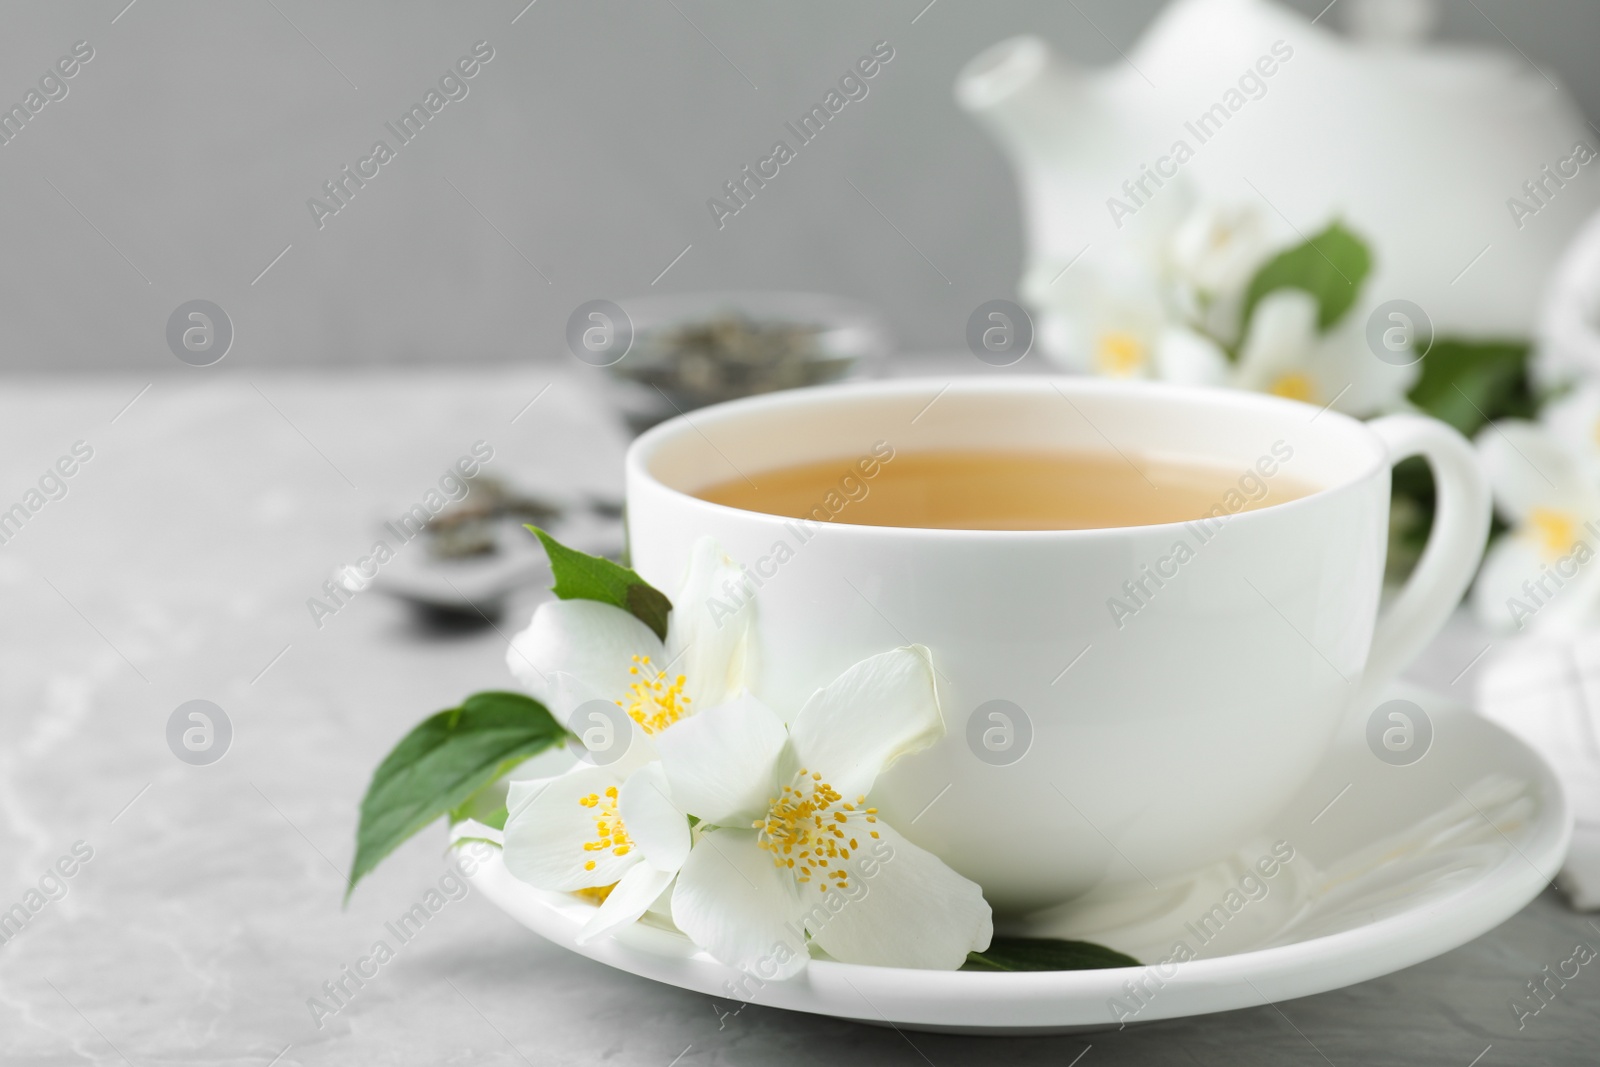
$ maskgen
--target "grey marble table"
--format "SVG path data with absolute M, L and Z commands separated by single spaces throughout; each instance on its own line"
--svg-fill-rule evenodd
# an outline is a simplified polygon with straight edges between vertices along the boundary
M 340 909 L 358 802 L 373 765 L 413 721 L 475 689 L 504 684 L 504 636 L 492 628 L 442 639 L 417 630 L 398 604 L 364 592 L 319 627 L 305 605 L 333 569 L 367 549 L 376 523 L 411 504 L 477 439 L 495 445 L 492 469 L 545 488 L 619 490 L 623 435 L 611 427 L 589 380 L 538 370 L 253 377 L 227 365 L 170 378 L 10 381 L 0 387 L 0 510 L 12 505 L 81 440 L 93 453 L 0 551 L 0 910 L 45 882 L 52 898 L 0 950 L 0 1060 L 6 1063 L 266 1064 L 613 1063 L 621 1065 L 837 1063 L 1264 1064 L 1591 1064 L 1600 1058 L 1600 979 L 1587 969 L 1521 1031 L 1508 1004 L 1544 966 L 1566 958 L 1578 940 L 1600 945 L 1600 930 L 1549 891 L 1501 928 L 1451 953 L 1383 979 L 1280 1005 L 1079 1037 L 998 1040 L 901 1033 L 752 1006 L 725 1018 L 726 1004 L 611 971 L 546 944 L 474 895 L 450 903 L 331 1019 L 315 1020 L 307 1005 L 440 878 L 442 836 L 428 833 L 403 848 Z M 169 715 L 192 698 L 223 707 L 234 730 L 227 756 L 205 767 L 179 761 L 166 742 Z M 1463 627 L 1418 668 L 1424 678 L 1446 686 L 1479 646 Z

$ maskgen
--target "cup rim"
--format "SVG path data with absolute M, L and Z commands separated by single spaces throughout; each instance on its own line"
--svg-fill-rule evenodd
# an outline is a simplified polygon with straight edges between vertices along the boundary
M 926 376 L 832 383 L 731 400 L 675 416 L 640 435 L 628 447 L 624 462 L 627 497 L 641 486 L 718 515 L 737 516 L 742 520 L 778 529 L 801 519 L 714 503 L 665 482 L 650 471 L 650 460 L 659 449 L 680 436 L 702 436 L 707 425 L 761 414 L 767 411 L 824 403 L 833 395 L 881 397 L 928 395 L 955 387 L 966 393 L 1033 395 L 1065 388 L 1080 395 L 1114 394 L 1163 398 L 1211 407 L 1231 405 L 1243 411 L 1309 413 L 1308 422 L 1328 419 L 1368 445 L 1369 459 L 1359 470 L 1294 499 L 1260 508 L 1230 513 L 1228 521 L 1262 522 L 1267 515 L 1315 506 L 1358 487 L 1391 464 L 1383 441 L 1359 419 L 1327 408 L 1272 395 L 1227 388 L 1067 375 L 1029 375 L 932 377 Z M 825 524 L 864 537 L 1000 541 L 1081 540 L 1125 536 L 1129 531 L 1154 532 L 1182 529 L 1195 519 L 1174 522 L 1055 530 L 1007 530 L 873 525 L 840 521 Z

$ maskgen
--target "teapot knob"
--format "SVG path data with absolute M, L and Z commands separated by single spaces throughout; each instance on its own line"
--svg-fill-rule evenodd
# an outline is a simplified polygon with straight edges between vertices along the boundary
M 1431 36 L 1440 21 L 1437 0 L 1348 0 L 1344 10 L 1344 23 L 1351 36 L 1357 40 L 1375 45 L 1401 46 L 1415 44 Z

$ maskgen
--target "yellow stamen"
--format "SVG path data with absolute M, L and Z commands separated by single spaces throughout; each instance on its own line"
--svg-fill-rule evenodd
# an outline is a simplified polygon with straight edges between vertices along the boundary
M 773 854 L 775 866 L 798 871 L 797 882 L 806 883 L 812 880 L 812 866 L 826 870 L 836 888 L 845 889 L 849 884 L 847 871 L 838 867 L 829 869 L 829 861 L 849 859 L 849 849 L 857 847 L 855 839 L 847 837 L 839 825 L 847 821 L 846 811 L 854 811 L 865 799 L 859 797 L 855 805 L 842 804 L 843 797 L 817 773 L 801 770 L 796 776 L 794 785 L 784 786 L 781 796 L 770 801 L 766 817 L 753 823 L 753 827 L 759 830 L 758 845 Z M 817 888 L 825 892 L 830 883 L 822 882 Z
M 1526 522 L 1540 547 L 1541 555 L 1547 560 L 1553 560 L 1567 554 L 1577 544 L 1577 518 L 1569 513 L 1543 508 L 1533 508 L 1528 514 Z
M 606 886 L 592 887 L 575 890 L 574 895 L 597 906 L 603 904 L 615 887 L 616 882 Z M 592 869 L 592 861 L 590 861 L 590 869 Z
M 616 701 L 647 734 L 653 734 L 671 725 L 689 713 L 690 698 L 684 694 L 686 679 L 681 673 L 669 682 L 665 671 L 652 671 L 650 657 L 635 655 L 628 673 L 638 679 L 631 684 L 625 699 Z
M 1146 348 L 1136 336 L 1129 332 L 1116 330 L 1101 334 L 1093 354 L 1095 368 L 1100 374 L 1116 377 L 1130 377 L 1142 369 L 1146 360 Z
M 1309 375 L 1302 372 L 1292 372 L 1280 376 L 1270 385 L 1267 391 L 1273 395 L 1305 402 L 1311 402 L 1316 394 L 1315 384 Z
M 579 805 L 592 811 L 595 822 L 595 839 L 584 843 L 582 849 L 589 853 L 610 851 L 614 856 L 621 857 L 628 855 L 632 849 L 632 843 L 617 812 L 618 800 L 618 790 L 616 786 L 609 786 L 600 794 L 591 793 L 578 799 Z M 596 861 L 592 859 L 585 862 L 584 869 L 590 871 L 596 869 Z

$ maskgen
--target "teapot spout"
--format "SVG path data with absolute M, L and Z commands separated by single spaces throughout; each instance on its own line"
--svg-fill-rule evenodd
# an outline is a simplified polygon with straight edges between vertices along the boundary
M 1034 35 L 1022 35 L 995 44 L 969 61 L 959 73 L 955 87 L 957 103 L 978 118 L 1016 161 L 1039 157 L 1061 142 L 1064 133 L 1087 106 L 1085 86 L 1080 74 L 1060 61 L 1046 42 Z

